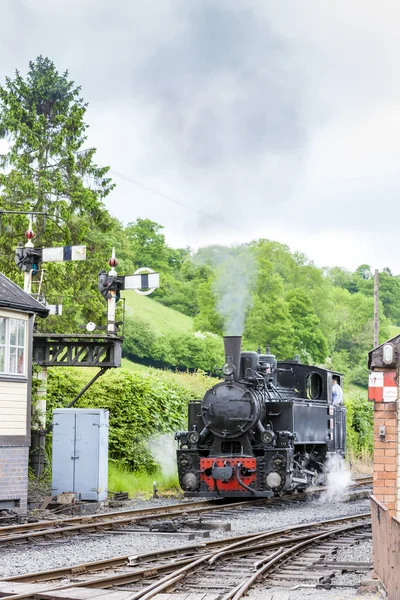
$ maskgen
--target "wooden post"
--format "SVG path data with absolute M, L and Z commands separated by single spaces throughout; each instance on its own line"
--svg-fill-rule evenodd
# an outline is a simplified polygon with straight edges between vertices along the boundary
M 376 348 L 379 344 L 379 274 L 378 269 L 375 269 L 374 278 L 374 347 Z

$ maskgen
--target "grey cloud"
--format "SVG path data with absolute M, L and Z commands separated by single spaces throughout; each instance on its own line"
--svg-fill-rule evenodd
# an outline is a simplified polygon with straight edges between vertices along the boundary
M 396 235 L 400 216 L 398 170 L 400 127 L 400 83 L 397 74 L 399 2 L 387 0 L 384 11 L 374 0 L 351 0 L 347 2 L 228 0 L 3 0 L 0 24 L 0 82 L 17 68 L 26 73 L 28 62 L 41 53 L 52 58 L 60 71 L 68 68 L 89 104 L 87 119 L 91 125 L 88 143 L 98 147 L 98 162 L 235 225 L 242 233 L 177 206 L 117 178 L 118 186 L 107 202 L 112 213 L 126 221 L 145 216 L 164 224 L 168 242 L 199 247 L 208 243 L 244 242 L 257 235 L 277 239 L 305 252 L 322 264 L 364 262 L 394 265 L 398 259 L 387 240 Z M 339 214 L 340 225 L 331 217 Z
M 302 122 L 301 111 L 304 82 L 300 74 L 291 67 L 290 55 L 293 50 L 276 34 L 268 20 L 249 8 L 247 2 L 220 2 L 207 1 L 200 3 L 183 3 L 179 16 L 181 27 L 179 35 L 165 43 L 161 43 L 154 53 L 134 74 L 134 87 L 139 97 L 156 106 L 158 112 L 157 129 L 166 130 L 173 136 L 171 140 L 183 163 L 189 162 L 190 166 L 207 167 L 239 159 L 247 164 L 260 153 L 271 152 L 282 154 L 293 152 L 304 144 L 306 133 Z

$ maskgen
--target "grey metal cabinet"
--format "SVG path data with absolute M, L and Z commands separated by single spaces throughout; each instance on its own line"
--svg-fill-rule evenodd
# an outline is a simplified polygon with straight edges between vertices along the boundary
M 81 500 L 92 500 L 101 501 L 107 499 L 108 485 L 108 444 L 109 414 L 107 410 L 101 409 L 55 409 L 53 413 L 52 479 L 52 491 L 54 495 L 66 492 L 75 492 Z

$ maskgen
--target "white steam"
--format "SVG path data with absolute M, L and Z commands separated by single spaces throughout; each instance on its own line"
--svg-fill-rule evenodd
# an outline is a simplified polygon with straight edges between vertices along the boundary
M 348 487 L 352 482 L 352 477 L 349 469 L 343 458 L 339 455 L 332 455 L 327 462 L 327 491 L 322 494 L 320 498 L 320 502 L 325 502 L 338 501 L 342 500 Z
M 177 472 L 176 457 L 176 444 L 173 437 L 173 434 L 164 434 L 160 435 L 154 436 L 148 440 L 148 447 L 154 459 L 159 465 L 164 476 L 169 477 L 175 475 Z
M 251 289 L 257 273 L 257 263 L 254 249 L 246 245 L 232 247 L 215 246 L 200 250 L 194 257 L 195 261 L 202 264 L 211 264 L 215 269 L 216 275 L 213 287 L 213 291 L 217 299 L 217 310 L 223 320 L 223 329 L 224 335 L 243 335 L 246 315 L 252 304 Z

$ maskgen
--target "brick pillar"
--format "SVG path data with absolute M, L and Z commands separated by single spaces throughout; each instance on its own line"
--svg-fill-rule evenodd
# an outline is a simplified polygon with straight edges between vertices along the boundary
M 398 490 L 398 466 L 399 462 L 398 453 L 398 444 L 397 427 L 400 422 L 397 417 L 397 402 L 374 402 L 374 454 L 373 465 L 374 469 L 373 476 L 373 493 L 377 500 L 385 504 L 389 511 L 391 516 L 396 516 L 396 503 L 400 507 L 400 493 Z M 381 426 L 385 427 L 385 435 L 381 436 Z
M 29 447 L 0 447 L 0 511 L 2 506 L 9 508 L 18 513 L 25 514 L 27 510 L 28 474 L 28 467 Z
M 400 520 L 400 398 L 397 401 L 397 494 L 396 513 L 396 517 Z

